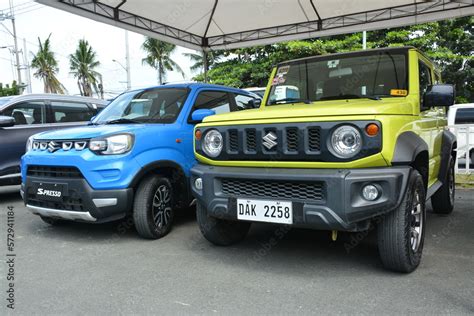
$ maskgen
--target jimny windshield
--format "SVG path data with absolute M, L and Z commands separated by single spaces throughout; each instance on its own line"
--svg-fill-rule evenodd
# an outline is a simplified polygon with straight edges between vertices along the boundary
M 318 101 L 365 98 L 377 99 L 383 97 L 406 96 L 408 92 L 407 83 L 407 56 L 403 53 L 384 52 L 377 51 L 360 54 L 350 54 L 337 56 L 321 56 L 313 58 L 303 59 L 280 64 L 273 79 L 269 98 L 268 105 L 302 102 L 308 103 Z

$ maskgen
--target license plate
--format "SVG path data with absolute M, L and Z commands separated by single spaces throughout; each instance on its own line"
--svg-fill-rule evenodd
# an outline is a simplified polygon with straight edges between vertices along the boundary
M 38 182 L 34 186 L 34 192 L 37 199 L 51 201 L 62 201 L 64 196 L 67 191 L 67 184 L 50 183 Z
M 281 201 L 253 200 L 243 199 L 237 199 L 237 218 L 240 220 L 244 220 L 275 223 L 286 224 L 293 224 L 292 204 L 291 202 Z

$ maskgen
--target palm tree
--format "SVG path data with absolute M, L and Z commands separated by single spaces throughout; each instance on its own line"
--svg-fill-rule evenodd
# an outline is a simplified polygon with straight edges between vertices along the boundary
M 204 64 L 204 54 L 202 53 L 198 54 L 194 53 L 183 53 L 183 55 L 189 58 L 193 63 L 193 65 L 189 68 L 193 71 L 203 70 L 204 72 L 208 71 L 210 67 L 212 67 L 215 62 L 217 62 L 220 57 L 218 53 L 214 53 L 213 51 L 208 51 L 207 54 L 207 64 Z
M 39 47 L 38 52 L 34 55 L 31 63 L 31 67 L 35 69 L 34 77 L 43 80 L 45 93 L 56 93 L 63 94 L 67 91 L 63 85 L 59 81 L 56 76 L 59 70 L 57 61 L 55 58 L 54 54 L 51 50 L 50 41 L 51 33 L 43 43 L 38 37 Z
M 168 43 L 149 37 L 147 37 L 141 48 L 147 53 L 146 57 L 142 59 L 142 63 L 150 66 L 158 71 L 158 81 L 160 85 L 163 84 L 163 81 L 166 76 L 166 72 L 175 70 L 179 72 L 184 77 L 184 73 L 180 66 L 170 57 L 171 53 L 176 49 L 176 45 Z
M 70 66 L 70 72 L 76 78 L 80 93 L 84 96 L 92 96 L 94 91 L 99 97 L 102 97 L 102 77 L 100 73 L 95 70 L 101 63 L 96 58 L 96 53 L 85 39 L 81 40 L 79 40 L 78 46 L 75 52 L 69 56 Z

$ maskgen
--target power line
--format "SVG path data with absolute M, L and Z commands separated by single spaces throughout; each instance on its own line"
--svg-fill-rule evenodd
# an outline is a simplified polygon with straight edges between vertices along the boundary
M 0 59 L 7 61 L 10 63 L 11 63 L 11 59 L 9 59 L 4 57 L 0 57 Z
M 34 6 L 27 8 L 30 10 L 24 10 L 19 12 L 15 12 L 15 16 L 17 16 L 28 13 L 39 10 L 45 8 L 44 6 L 40 5 L 38 6 Z
M 18 4 L 14 5 L 11 7 L 6 8 L 1 10 L 0 11 L 6 11 L 12 9 L 10 8 L 15 9 L 26 5 L 37 4 L 33 1 L 28 1 Z

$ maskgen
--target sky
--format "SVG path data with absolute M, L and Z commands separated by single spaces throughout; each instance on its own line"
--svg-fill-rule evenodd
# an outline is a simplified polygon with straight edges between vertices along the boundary
M 25 53 L 24 40 L 26 40 L 26 55 L 29 63 L 38 49 L 38 36 L 43 40 L 51 34 L 51 45 L 59 64 L 59 72 L 57 76 L 71 95 L 79 94 L 77 82 L 69 72 L 69 60 L 68 56 L 74 52 L 80 39 L 86 39 L 97 53 L 97 57 L 101 64 L 98 70 L 103 75 L 104 89 L 107 97 L 111 97 L 126 90 L 126 72 L 119 64 L 112 61 L 115 59 L 125 66 L 125 30 L 98 22 L 39 4 L 31 0 L 13 0 L 19 49 L 23 52 L 20 56 L 20 62 L 23 66 L 23 54 Z M 132 88 L 148 86 L 157 84 L 157 72 L 152 68 L 141 63 L 146 54 L 141 48 L 145 36 L 129 31 L 129 39 Z M 191 62 L 183 53 L 194 53 L 195 51 L 178 46 L 171 58 L 178 63 L 185 73 L 185 79 L 177 72 L 169 72 L 165 81 L 176 81 L 191 80 L 193 76 L 190 70 Z M 4 84 L 12 82 L 16 77 L 16 70 L 12 65 L 14 57 L 8 48 L 0 48 L 0 82 Z M 13 46 L 12 25 L 10 20 L 0 21 L 0 47 Z M 31 69 L 32 93 L 43 93 L 43 82 L 33 77 L 34 69 Z M 0 0 L 0 12 L 9 13 L 10 0 Z M 26 77 L 26 70 L 22 70 L 22 81 Z

